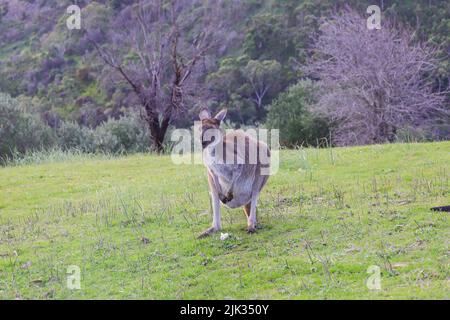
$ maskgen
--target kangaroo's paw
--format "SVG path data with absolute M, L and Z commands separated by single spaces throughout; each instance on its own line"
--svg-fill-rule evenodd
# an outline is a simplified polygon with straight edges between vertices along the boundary
M 219 194 L 219 198 L 221 202 L 225 204 L 226 203 L 228 202 L 228 198 L 223 195 L 224 194 Z
M 229 202 L 233 199 L 233 195 L 230 191 L 227 195 L 227 196 L 222 195 L 224 194 L 219 194 L 219 198 L 222 203 L 225 204 Z
M 197 238 L 200 239 L 207 237 L 212 234 L 218 231 L 218 230 L 213 227 L 211 227 L 199 234 Z

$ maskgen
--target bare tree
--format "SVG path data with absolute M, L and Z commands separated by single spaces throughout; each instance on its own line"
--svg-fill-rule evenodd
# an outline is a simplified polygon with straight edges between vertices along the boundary
M 132 88 L 145 112 L 144 118 L 148 124 L 152 139 L 152 146 L 157 152 L 162 152 L 164 139 L 168 128 L 173 119 L 183 113 L 193 103 L 188 99 L 198 95 L 201 91 L 198 79 L 206 72 L 205 59 L 212 49 L 217 49 L 223 32 L 224 23 L 220 13 L 221 4 L 220 0 L 203 1 L 199 0 L 147 0 L 126 8 L 116 18 L 109 35 L 108 44 L 100 45 L 97 41 L 92 41 L 103 61 Z
M 334 142 L 340 145 L 381 143 L 395 140 L 397 131 L 401 128 L 427 126 L 440 117 L 448 117 L 448 111 L 444 107 L 444 94 L 432 91 L 433 74 L 436 68 L 435 50 L 424 43 L 413 43 L 411 35 L 408 31 L 396 28 L 384 19 L 382 30 L 369 30 L 366 25 L 366 19 L 349 9 L 334 16 L 323 24 L 313 49 L 315 55 L 304 70 L 320 80 L 324 90 L 315 109 L 325 115 L 335 124 Z

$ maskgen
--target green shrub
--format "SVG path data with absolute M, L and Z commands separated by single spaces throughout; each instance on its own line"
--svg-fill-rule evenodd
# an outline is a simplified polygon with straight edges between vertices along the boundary
M 146 125 L 137 114 L 129 114 L 117 120 L 112 119 L 97 127 L 93 133 L 93 137 L 95 149 L 97 152 L 118 154 L 116 153 L 123 153 L 144 152 L 148 151 L 150 143 L 150 135 Z
M 94 133 L 91 129 L 86 127 L 82 127 L 76 123 L 70 122 L 63 122 L 58 131 L 58 144 L 62 150 L 66 151 L 69 150 L 76 150 L 87 153 L 91 153 L 95 152 L 94 137 Z
M 56 136 L 53 130 L 42 121 L 39 116 L 26 111 L 24 106 L 19 107 L 19 102 L 8 95 L 0 94 L 0 158 L 4 159 L 14 155 L 21 154 L 31 150 L 40 150 L 52 147 L 56 144 Z
M 58 144 L 62 150 L 77 150 L 86 153 L 95 153 L 116 154 L 140 152 L 147 152 L 150 144 L 150 135 L 146 125 L 137 113 L 128 112 L 126 115 L 119 119 L 110 119 L 94 129 L 84 127 L 72 122 L 64 122 L 58 130 Z
M 111 119 L 94 129 L 84 127 L 72 122 L 62 122 L 58 129 L 51 129 L 39 116 L 31 113 L 34 109 L 38 114 L 38 109 L 29 106 L 25 102 L 0 93 L 0 158 L 3 164 L 9 160 L 23 157 L 28 154 L 33 154 L 37 151 L 43 151 L 56 149 L 65 152 L 117 154 L 141 152 L 148 152 L 150 143 L 150 135 L 146 124 L 137 113 L 129 112 L 119 120 Z
M 282 93 L 268 108 L 268 112 L 266 126 L 270 129 L 280 129 L 280 144 L 285 146 L 308 145 L 317 145 L 321 139 L 329 136 L 329 126 L 326 120 L 314 115 L 310 110 L 310 106 L 314 104 L 314 95 L 318 88 L 309 80 L 304 80 L 295 85 L 291 86 L 287 91 Z

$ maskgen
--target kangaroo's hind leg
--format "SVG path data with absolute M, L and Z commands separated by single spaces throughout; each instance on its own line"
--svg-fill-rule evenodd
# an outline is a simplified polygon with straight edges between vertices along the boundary
M 256 232 L 257 220 L 256 216 L 257 210 L 257 204 L 259 197 L 260 192 L 266 183 L 268 179 L 268 176 L 259 176 L 258 180 L 257 178 L 257 183 L 254 185 L 252 193 L 251 202 L 244 207 L 244 210 L 247 216 L 247 231 L 248 233 L 252 233 Z
M 250 212 L 247 218 L 247 233 L 252 233 L 256 232 L 257 219 L 256 218 L 256 211 L 257 203 L 259 195 L 259 192 L 253 195 L 252 194 L 252 199 L 250 203 Z
M 251 206 L 251 202 L 250 202 L 244 206 L 244 212 L 247 218 L 249 218 L 250 214 Z
M 215 232 L 219 231 L 221 228 L 220 202 L 219 195 L 214 183 L 213 177 L 209 174 L 208 173 L 208 178 L 211 200 L 212 204 L 213 216 L 213 221 L 212 226 L 203 232 L 197 237 L 200 238 L 206 237 Z

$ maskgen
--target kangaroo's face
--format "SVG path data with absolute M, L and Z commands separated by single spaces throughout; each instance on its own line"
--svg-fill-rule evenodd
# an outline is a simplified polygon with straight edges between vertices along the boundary
M 203 149 L 213 144 L 213 145 L 217 144 L 220 140 L 221 136 L 220 127 L 221 121 L 225 118 L 227 110 L 225 109 L 221 110 L 216 116 L 212 118 L 208 110 L 204 108 L 200 113 L 199 117 L 202 123 L 201 130 L 201 140 Z

